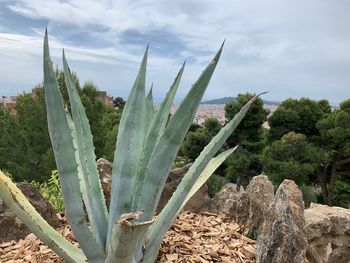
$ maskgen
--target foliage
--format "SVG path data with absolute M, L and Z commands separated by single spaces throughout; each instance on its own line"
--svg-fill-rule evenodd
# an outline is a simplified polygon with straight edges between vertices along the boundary
M 327 204 L 331 205 L 335 196 L 336 188 L 342 187 L 337 182 L 337 177 L 341 175 L 350 175 L 350 112 L 349 107 L 350 103 L 350 99 L 349 99 L 342 102 L 339 108 L 330 113 L 326 114 L 316 125 L 319 130 L 320 136 L 320 144 L 327 154 L 327 158 L 325 162 L 321 164 L 317 174 L 320 185 L 321 185 L 324 199 Z M 344 192 L 346 188 L 342 188 L 339 192 Z
M 126 103 L 126 101 L 121 97 L 116 97 L 113 102 L 114 106 L 115 107 L 121 110 L 123 109 Z
M 0 166 L 8 170 L 13 176 L 15 181 L 34 180 L 40 182 L 46 180 L 45 175 L 49 174 L 55 166 L 53 155 L 50 145 L 50 140 L 47 128 L 46 114 L 43 89 L 37 86 L 31 93 L 25 93 L 17 97 L 16 104 L 16 108 L 17 112 L 15 116 L 11 115 L 7 112 L 3 113 L 0 118 L 2 123 L 1 127 L 3 136 L 0 139 Z M 49 155 L 53 158 L 48 158 Z
M 57 170 L 53 170 L 51 174 L 51 178 L 46 182 L 40 183 L 33 181 L 32 180 L 31 185 L 37 189 L 43 196 L 46 200 L 48 200 L 53 207 L 56 212 L 63 212 L 64 210 L 64 206 L 62 193 L 60 185 L 58 176 L 58 172 Z
M 348 175 L 339 175 L 336 182 L 335 198 L 333 202 L 335 205 L 344 207 L 350 209 L 350 179 Z
M 208 179 L 207 184 L 208 190 L 208 194 L 210 197 L 214 197 L 216 193 L 220 191 L 225 184 L 229 182 L 230 181 L 226 178 L 222 176 L 215 174 Z
M 263 157 L 263 171 L 275 185 L 279 185 L 285 179 L 290 179 L 295 181 L 300 186 L 310 184 L 310 179 L 321 162 L 323 157 L 322 151 L 308 142 L 305 135 L 291 132 L 282 137 L 281 139 L 274 142 L 264 150 Z
M 235 182 L 240 186 L 247 186 L 252 177 L 260 174 L 262 166 L 260 160 L 260 156 L 266 144 L 265 131 L 262 125 L 266 120 L 268 112 L 263 106 L 263 101 L 259 98 L 247 113 L 246 117 L 240 124 L 235 131 L 229 138 L 227 142 L 229 146 L 236 145 L 241 145 L 234 158 L 230 157 L 225 163 L 225 172 L 226 176 L 231 182 Z M 225 115 L 228 120 L 231 120 L 238 111 L 240 107 L 246 103 L 254 95 L 247 93 L 245 94 L 239 94 L 236 101 L 230 101 L 225 106 Z
M 270 142 L 280 139 L 283 135 L 287 133 L 292 131 L 306 135 L 308 141 L 313 142 L 317 141 L 317 136 L 319 136 L 319 132 L 316 126 L 317 122 L 326 114 L 331 112 L 331 108 L 328 101 L 324 100 L 315 101 L 307 98 L 302 98 L 298 100 L 296 99 L 288 99 L 282 102 L 275 112 L 269 117 L 268 121 L 270 128 L 268 137 Z
M 154 262 L 163 237 L 177 214 L 193 194 L 199 189 L 222 162 L 235 151 L 236 147 L 214 156 L 237 126 L 257 97 L 253 97 L 237 114 L 229 123 L 225 125 L 203 150 L 192 165 L 177 188 L 172 197 L 156 219 L 152 219 L 169 171 L 175 159 L 181 144 L 195 116 L 196 110 L 214 71 L 222 51 L 222 47 L 192 87 L 174 115 L 169 119 L 169 113 L 184 67 L 182 67 L 166 97 L 156 112 L 153 107 L 152 95 L 145 97 L 145 82 L 147 55 L 147 49 L 141 65 L 140 69 L 124 109 L 119 126 L 116 149 L 114 157 L 110 208 L 108 213 L 96 166 L 93 139 L 85 110 L 71 75 L 64 53 L 63 57 L 64 73 L 70 104 L 70 110 L 66 111 L 49 54 L 48 37 L 46 33 L 44 43 L 44 83 L 49 132 L 60 177 L 60 181 L 67 218 L 80 247 L 75 247 L 48 225 L 30 204 L 16 186 L 0 170 L 0 194 L 6 204 L 14 211 L 33 233 L 46 243 L 67 262 L 103 262 L 107 263 L 118 262 Z M 87 222 L 84 210 L 85 205 L 89 223 Z
M 192 124 L 193 131 L 189 131 L 185 139 L 182 144 L 181 149 L 181 154 L 187 157 L 190 161 L 194 161 L 195 159 L 214 136 L 218 133 L 222 126 L 217 119 L 213 118 L 208 118 L 204 121 L 203 125 L 198 127 Z
M 47 122 L 44 95 L 44 90 L 42 86 L 38 86 L 29 93 L 22 94 L 17 97 L 16 106 L 17 113 L 13 117 L 7 109 L 0 109 L 0 143 L 0 167 L 7 170 L 12 174 L 15 181 L 29 181 L 44 182 L 49 179 L 48 176 L 53 169 L 56 169 L 55 161 L 47 128 Z M 121 115 L 121 110 L 116 110 L 99 100 L 97 87 L 91 82 L 86 82 L 83 87 L 77 86 L 82 102 L 85 107 L 91 125 L 91 129 L 94 136 L 94 144 L 96 148 L 96 153 L 98 157 L 104 157 L 112 161 L 114 151 L 118 126 Z M 66 105 L 70 107 L 67 90 L 64 81 L 63 71 L 57 69 L 55 74 Z M 79 81 L 76 74 L 72 73 L 75 84 L 79 86 Z
M 239 187 L 241 186 L 246 187 L 249 183 L 252 177 L 260 174 L 262 167 L 260 159 L 260 155 L 252 153 L 240 146 L 233 159 L 232 157 L 227 159 L 224 172 L 226 178 L 231 182 L 235 182 Z

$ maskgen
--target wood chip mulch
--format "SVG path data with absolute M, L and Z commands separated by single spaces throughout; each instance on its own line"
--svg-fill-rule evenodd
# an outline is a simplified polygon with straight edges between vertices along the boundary
M 183 212 L 178 217 L 168 232 L 162 244 L 158 258 L 158 262 L 162 262 L 171 263 L 175 262 L 184 263 L 209 263 L 213 262 L 234 263 L 254 263 L 256 250 L 255 245 L 255 241 L 244 236 L 247 230 L 242 226 L 237 225 L 232 219 L 224 215 L 218 215 L 210 213 L 195 214 L 188 212 Z M 45 245 L 33 234 L 29 234 L 24 240 L 12 241 L 0 244 L 0 262 L 13 263 L 27 262 L 34 263 L 64 263 L 50 248 Z M 77 246 L 80 246 L 76 242 L 68 225 L 58 230 L 64 237 Z

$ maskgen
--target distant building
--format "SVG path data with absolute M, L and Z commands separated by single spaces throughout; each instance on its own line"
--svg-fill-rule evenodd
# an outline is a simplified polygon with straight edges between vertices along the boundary
M 109 96 L 106 91 L 98 91 L 99 93 L 98 99 L 99 99 L 107 105 L 109 105 L 113 107 L 114 103 L 114 98 L 113 96 Z
M 4 105 L 5 108 L 10 110 L 10 112 L 12 115 L 16 115 L 16 102 L 17 96 L 9 96 L 11 97 L 2 96 L 0 99 L 0 103 Z

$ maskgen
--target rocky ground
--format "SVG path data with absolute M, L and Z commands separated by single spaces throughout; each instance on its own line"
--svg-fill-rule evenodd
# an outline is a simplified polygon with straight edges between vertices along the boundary
M 255 256 L 256 250 L 255 245 L 255 241 L 244 236 L 246 229 L 233 221 L 231 217 L 209 213 L 196 214 L 191 212 L 183 212 L 178 217 L 167 234 L 162 244 L 157 262 L 193 262 L 204 263 L 215 262 L 232 263 L 236 262 L 245 263 L 255 262 Z M 11 241 L 0 244 L 0 262 L 13 263 L 27 262 L 34 263 L 56 263 L 63 262 L 53 251 L 36 238 L 34 234 L 29 234 L 25 238 L 18 241 Z M 63 236 L 73 243 L 78 246 L 74 239 L 69 226 L 66 224 L 58 230 Z

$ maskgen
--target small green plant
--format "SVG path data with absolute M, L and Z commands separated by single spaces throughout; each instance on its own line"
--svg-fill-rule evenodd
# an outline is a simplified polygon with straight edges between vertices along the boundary
M 46 200 L 48 200 L 53 207 L 56 212 L 63 212 L 64 210 L 64 206 L 62 193 L 60 185 L 58 175 L 59 177 L 58 172 L 57 170 L 53 170 L 50 179 L 46 182 L 40 183 L 33 181 L 32 180 L 31 185 L 37 189 L 42 195 Z
M 63 60 L 65 78 L 70 104 L 70 112 L 63 102 L 49 53 L 48 38 L 46 33 L 44 41 L 44 87 L 49 131 L 59 175 L 67 219 L 81 248 L 75 247 L 60 235 L 39 215 L 20 191 L 4 174 L 0 171 L 0 196 L 9 207 L 17 214 L 30 230 L 67 262 L 118 263 L 135 263 L 142 262 L 151 263 L 156 260 L 161 242 L 173 220 L 189 199 L 206 181 L 221 163 L 235 151 L 236 147 L 215 155 L 239 123 L 258 96 L 253 97 L 230 122 L 225 125 L 203 150 L 194 162 L 165 207 L 155 219 L 153 217 L 169 172 L 175 160 L 181 144 L 194 118 L 197 109 L 216 66 L 222 51 L 222 46 L 213 59 L 192 87 L 175 113 L 169 118 L 170 109 L 184 69 L 183 65 L 165 98 L 157 110 L 153 109 L 152 88 L 146 97 L 145 92 L 145 80 L 148 48 L 142 60 L 140 69 L 124 108 L 119 127 L 113 165 L 110 206 L 108 213 L 97 170 L 96 161 L 89 123 L 72 78 L 64 53 Z M 88 222 L 84 211 L 85 204 Z

